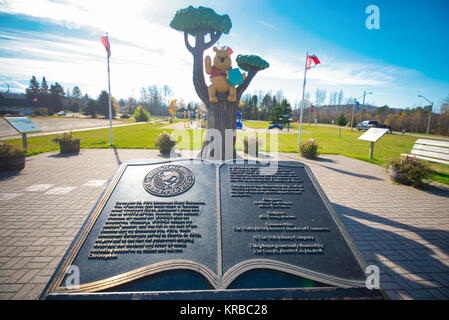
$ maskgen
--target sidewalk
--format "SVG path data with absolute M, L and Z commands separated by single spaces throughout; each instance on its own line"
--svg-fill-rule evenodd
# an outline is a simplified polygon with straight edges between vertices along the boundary
M 382 167 L 357 160 L 333 155 L 323 155 L 319 161 L 301 160 L 310 166 L 343 222 L 369 263 L 379 266 L 381 273 L 381 285 L 392 299 L 449 299 L 449 191 L 422 191 L 403 186 L 391 184 Z M 51 152 L 28 157 L 25 169 L 17 174 L 0 173 L 0 299 L 37 299 L 46 285 L 65 252 L 98 199 L 108 181 L 114 174 L 120 163 L 132 159 L 163 159 L 157 150 L 103 149 L 82 149 L 78 156 L 64 156 Z M 300 160 L 297 154 L 280 154 L 280 160 Z

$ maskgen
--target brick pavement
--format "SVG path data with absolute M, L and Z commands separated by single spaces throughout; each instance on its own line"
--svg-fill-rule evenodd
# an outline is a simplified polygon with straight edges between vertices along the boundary
M 319 161 L 301 160 L 310 166 L 344 224 L 369 264 L 377 265 L 381 272 L 381 285 L 391 299 L 449 299 L 449 190 L 445 189 L 425 191 L 391 183 L 387 174 L 382 167 L 342 156 L 326 155 Z
M 381 284 L 391 299 L 449 299 L 449 191 L 422 191 L 403 186 L 391 184 L 387 175 L 381 167 L 341 156 L 325 155 L 319 161 L 301 160 L 309 165 L 350 233 L 369 263 L 378 265 L 381 271 Z M 26 168 L 17 174 L 0 173 L 0 299 L 37 299 L 46 285 L 65 252 L 120 163 L 130 159 L 161 158 L 156 150 L 144 150 L 82 149 L 78 156 L 60 156 L 56 153 L 45 153 L 27 158 Z M 295 154 L 282 154 L 279 159 L 299 160 Z

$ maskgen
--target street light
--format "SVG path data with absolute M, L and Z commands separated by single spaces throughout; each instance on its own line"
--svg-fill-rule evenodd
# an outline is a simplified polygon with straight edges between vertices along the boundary
M 422 95 L 418 95 L 418 97 L 424 98 L 426 100 L 431 104 L 431 108 L 429 114 L 428 123 L 427 130 L 427 134 L 429 134 L 430 124 L 432 111 L 433 109 L 433 104 L 435 104 L 428 99 Z
M 355 110 L 356 104 L 360 104 L 357 101 L 358 97 L 357 99 L 354 99 L 353 107 L 352 109 L 351 124 L 351 131 L 353 131 L 354 114 Z
M 372 92 L 368 92 L 364 91 L 363 98 L 363 103 L 361 115 L 361 123 L 363 120 L 363 116 L 365 101 L 365 96 L 371 94 L 372 94 Z

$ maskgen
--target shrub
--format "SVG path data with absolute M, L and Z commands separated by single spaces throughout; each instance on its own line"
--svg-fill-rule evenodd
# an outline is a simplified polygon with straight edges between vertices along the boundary
M 305 142 L 301 143 L 299 147 L 299 151 L 301 155 L 302 156 L 308 159 L 317 159 L 318 155 L 319 155 L 318 150 L 318 145 L 312 138 Z
M 148 122 L 150 115 L 147 111 L 142 108 L 143 107 L 139 105 L 139 107 L 135 110 L 134 115 L 134 119 L 135 117 L 136 122 Z
M 52 139 L 52 142 L 59 143 L 60 147 L 60 152 L 63 154 L 79 153 L 80 147 L 80 139 L 74 139 L 72 136 L 72 132 L 68 132 L 70 133 L 64 133 L 61 135 L 59 135 Z
M 155 143 L 156 147 L 158 147 L 161 154 L 168 154 L 170 153 L 172 148 L 175 146 L 176 142 L 172 140 L 170 134 L 164 131 L 163 133 L 159 134 Z
M 244 153 L 248 155 L 249 151 L 253 152 L 254 150 L 252 147 L 250 150 L 249 146 L 255 145 L 255 154 L 250 154 L 257 157 L 258 156 L 259 140 L 257 137 L 251 136 L 252 137 L 245 136 L 244 139 Z
M 5 170 L 12 170 L 23 169 L 25 165 L 25 152 L 14 146 L 8 143 L 0 141 L 0 171 Z
M 347 122 L 346 118 L 345 117 L 344 113 L 340 113 L 340 114 L 336 120 L 336 124 L 340 126 L 346 126 Z
M 48 109 L 46 108 L 37 108 L 39 109 L 34 109 L 33 112 L 33 114 L 38 116 L 41 115 L 46 115 L 48 113 Z
M 425 183 L 424 179 L 428 181 L 432 173 L 431 169 L 427 163 L 417 158 L 408 156 L 404 156 L 404 157 L 391 160 L 386 163 L 386 167 L 387 171 L 389 171 L 391 179 L 396 182 L 407 185 L 411 185 L 417 188 L 422 187 Z

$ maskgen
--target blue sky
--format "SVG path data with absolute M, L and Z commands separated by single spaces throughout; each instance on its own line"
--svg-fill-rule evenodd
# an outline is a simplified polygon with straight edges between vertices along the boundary
M 280 90 L 294 105 L 301 95 L 305 55 L 306 51 L 317 55 L 322 64 L 309 71 L 306 91 L 313 101 L 316 88 L 326 89 L 328 94 L 343 89 L 345 98 L 362 96 L 364 90 L 374 92 L 366 98 L 368 103 L 406 108 L 425 105 L 426 101 L 416 95 L 421 94 L 434 101 L 437 110 L 449 93 L 449 66 L 448 59 L 449 2 L 444 0 L 416 1 L 343 0 L 287 1 L 261 0 L 237 1 L 130 0 L 126 1 L 0 0 L 0 89 L 23 92 L 33 74 L 40 80 L 45 76 L 50 84 L 57 81 L 67 88 L 78 85 L 84 93 L 94 97 L 107 87 L 105 51 L 99 39 L 105 31 L 109 31 L 112 50 L 111 61 L 111 80 L 112 94 L 118 98 L 139 97 L 141 87 L 167 84 L 173 89 L 174 97 L 186 101 L 197 100 L 192 83 L 192 57 L 184 46 L 182 33 L 171 29 L 168 25 L 175 11 L 188 5 L 212 7 L 219 14 L 229 14 L 233 24 L 231 31 L 220 39 L 220 45 L 229 45 L 236 54 L 258 54 L 270 63 L 270 68 L 260 72 L 246 92 L 254 93 L 260 90 L 276 92 Z M 365 11 L 370 4 L 379 7 L 380 29 L 366 29 L 365 20 L 370 16 Z

